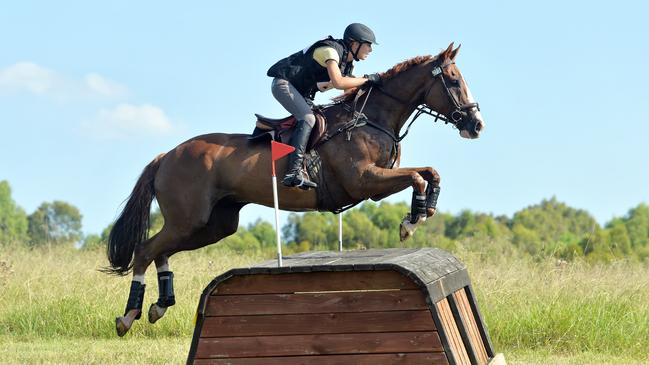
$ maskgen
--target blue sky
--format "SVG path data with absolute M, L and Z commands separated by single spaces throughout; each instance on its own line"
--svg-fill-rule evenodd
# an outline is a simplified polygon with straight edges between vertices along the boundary
M 195 135 L 212 132 L 251 132 L 254 112 L 279 117 L 287 114 L 271 95 L 266 69 L 277 60 L 329 34 L 340 37 L 346 24 L 359 21 L 373 27 L 380 43 L 367 60 L 356 65 L 356 74 L 384 71 L 400 61 L 417 55 L 436 54 L 452 41 L 463 44 L 457 62 L 481 108 L 487 126 L 480 140 L 462 140 L 454 129 L 424 118 L 417 121 L 403 145 L 402 166 L 434 166 L 443 177 L 439 209 L 455 213 L 463 209 L 509 215 L 552 195 L 574 207 L 586 209 L 602 223 L 642 202 L 649 202 L 649 121 L 645 104 L 649 98 L 649 28 L 646 24 L 647 5 L 640 2 L 545 1 L 541 2 L 386 2 L 364 1 L 331 4 L 332 14 L 310 2 L 204 2 L 114 1 L 100 5 L 89 2 L 20 2 L 5 3 L 0 13 L 0 180 L 10 181 L 14 200 L 30 214 L 43 201 L 64 200 L 80 208 L 86 233 L 99 232 L 115 218 L 144 166 L 156 155 Z M 246 224 L 260 217 L 272 222 L 272 209 L 250 205 L 242 211 L 241 223 Z M 392 202 L 409 200 L 410 190 L 388 198 Z M 337 94 L 333 90 L 316 99 L 322 103 Z

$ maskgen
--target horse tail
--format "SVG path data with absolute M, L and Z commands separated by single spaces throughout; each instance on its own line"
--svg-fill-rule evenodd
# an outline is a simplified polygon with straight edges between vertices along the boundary
M 100 270 L 106 273 L 121 276 L 125 275 L 133 268 L 133 256 L 135 248 L 147 240 L 150 223 L 150 208 L 152 201 L 155 197 L 154 180 L 160 164 L 160 160 L 165 154 L 161 154 L 145 167 L 130 195 L 124 208 L 112 227 L 109 235 L 107 247 L 107 256 L 111 266 Z

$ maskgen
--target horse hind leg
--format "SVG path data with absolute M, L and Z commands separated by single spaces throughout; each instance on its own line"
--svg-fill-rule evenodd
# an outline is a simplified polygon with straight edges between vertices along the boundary
M 144 294 L 146 286 L 144 282 L 145 274 L 154 257 L 159 257 L 161 252 L 166 252 L 169 248 L 174 246 L 176 239 L 173 234 L 163 227 L 163 230 L 142 244 L 136 247 L 134 254 L 133 277 L 125 310 L 124 315 L 116 318 L 116 331 L 118 336 L 123 337 L 130 329 L 134 321 L 140 319 L 142 310 Z
M 169 270 L 168 260 L 168 256 L 164 255 L 160 255 L 155 261 L 157 271 L 159 295 L 157 302 L 152 304 L 149 309 L 148 316 L 149 322 L 153 324 L 158 320 L 163 317 L 168 307 L 175 305 L 175 297 L 173 283 L 173 272 Z
M 115 322 L 117 335 L 120 337 L 124 336 L 130 329 L 134 321 L 140 318 L 145 289 L 146 285 L 142 282 L 134 279 L 131 283 L 131 286 L 124 315 L 116 318 Z
M 186 250 L 193 250 L 218 241 L 236 232 L 238 227 L 239 213 L 244 204 L 242 203 L 232 203 L 220 202 L 212 210 L 208 223 L 203 227 L 197 230 L 183 242 L 172 248 L 168 253 L 161 255 L 155 259 L 155 262 L 158 273 L 158 277 L 159 297 L 157 302 L 152 304 L 149 309 L 148 316 L 149 322 L 153 324 L 163 317 L 166 312 L 167 308 L 175 304 L 175 296 L 173 286 L 173 272 L 169 271 L 168 261 L 168 257 L 179 251 Z

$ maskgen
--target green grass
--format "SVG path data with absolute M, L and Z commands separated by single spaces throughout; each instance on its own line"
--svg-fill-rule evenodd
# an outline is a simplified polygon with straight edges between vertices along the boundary
M 28 342 L 0 341 L 0 357 L 2 364 L 83 364 L 88 365 L 95 364 L 99 365 L 112 364 L 181 364 L 187 360 L 187 354 L 191 339 L 160 338 L 156 339 L 137 338 L 103 339 L 65 339 L 36 340 Z
M 557 265 L 551 260 L 541 263 L 508 260 L 500 263 L 482 263 L 468 259 L 467 263 L 478 298 L 481 310 L 485 318 L 492 340 L 499 351 L 517 351 L 540 350 L 563 354 L 573 354 L 581 352 L 597 352 L 609 355 L 622 354 L 649 361 L 649 269 L 638 264 L 619 263 L 595 266 L 581 262 Z
M 96 271 L 106 264 L 103 252 L 79 251 L 63 247 L 33 250 L 0 248 L 0 362 L 25 364 L 40 363 L 181 363 L 185 361 L 192 333 L 194 316 L 200 293 L 215 276 L 233 267 L 242 267 L 271 257 L 272 253 L 254 253 L 238 255 L 217 245 L 206 249 L 177 255 L 171 259 L 171 268 L 176 274 L 175 282 L 177 303 L 156 325 L 151 325 L 144 319 L 136 322 L 126 338 L 116 338 L 114 331 L 114 317 L 122 315 L 131 277 L 111 277 Z M 460 251 L 457 255 L 467 264 L 480 307 L 496 350 L 504 353 L 509 364 L 632 364 L 649 363 L 649 268 L 640 264 L 623 262 L 606 265 L 592 265 L 580 262 L 557 264 L 552 260 L 537 262 L 527 259 L 501 258 L 486 258 L 478 254 Z M 144 308 L 157 299 L 155 268 L 151 267 L 147 279 L 148 285 Z
M 114 328 L 114 318 L 123 313 L 132 276 L 120 277 L 107 276 L 97 270 L 108 263 L 101 251 L 80 251 L 61 247 L 48 250 L 31 250 L 21 249 L 0 253 L 0 260 L 9 263 L 4 274 L 3 294 L 0 300 L 0 336 L 8 336 L 20 341 L 66 337 L 71 338 L 111 339 L 115 337 Z M 145 324 L 146 320 L 137 322 L 128 337 L 155 338 L 176 336 L 192 336 L 193 320 L 200 294 L 206 285 L 217 275 L 233 267 L 240 267 L 265 259 L 257 255 L 239 256 L 213 249 L 177 255 L 170 262 L 171 269 L 176 272 L 175 282 L 177 305 L 166 314 L 164 320 L 153 326 Z M 145 309 L 157 299 L 157 281 L 155 267 L 151 265 L 146 278 L 148 285 L 145 298 Z

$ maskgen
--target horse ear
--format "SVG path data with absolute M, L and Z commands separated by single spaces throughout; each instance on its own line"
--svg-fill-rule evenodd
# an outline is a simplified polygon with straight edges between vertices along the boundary
M 456 49 L 451 52 L 449 58 L 450 56 L 450 59 L 454 61 L 458 53 L 460 48 L 461 48 L 461 43 Z
M 454 44 L 454 42 L 451 42 L 447 48 L 447 49 L 442 52 L 442 57 L 446 59 L 447 58 L 449 58 L 451 52 L 452 52 Z

